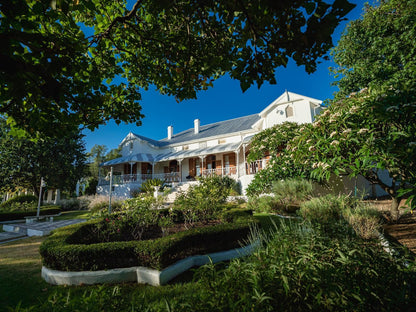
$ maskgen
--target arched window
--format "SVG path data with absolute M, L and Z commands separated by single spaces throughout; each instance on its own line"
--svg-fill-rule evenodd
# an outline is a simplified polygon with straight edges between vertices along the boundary
M 286 117 L 293 117 L 294 113 L 293 111 L 293 107 L 289 105 L 288 105 L 285 110 L 286 114 Z

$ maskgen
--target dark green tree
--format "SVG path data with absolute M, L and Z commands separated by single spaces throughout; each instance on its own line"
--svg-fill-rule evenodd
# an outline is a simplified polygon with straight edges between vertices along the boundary
M 4 190 L 12 190 L 17 187 L 23 187 L 32 190 L 39 196 L 39 189 L 42 176 L 48 187 L 57 188 L 64 190 L 73 191 L 78 180 L 84 176 L 86 167 L 85 163 L 86 157 L 82 136 L 78 131 L 74 131 L 61 138 L 40 138 L 37 140 L 32 140 L 25 138 L 10 136 L 10 130 L 4 119 L 0 119 L 0 127 L 1 131 L 0 144 L 0 187 Z
M 396 220 L 399 215 L 398 206 L 401 198 L 406 192 L 416 191 L 416 22 L 416 0 L 391 0 L 381 2 L 379 6 L 373 7 L 368 6 L 362 18 L 350 23 L 333 52 L 334 59 L 339 66 L 334 70 L 341 78 L 335 83 L 340 89 L 328 110 L 321 115 L 311 128 L 307 128 L 290 144 L 297 148 L 296 159 L 300 164 L 308 160 L 313 168 L 312 177 L 328 179 L 331 174 L 362 175 L 371 183 L 378 185 L 392 197 L 391 216 Z M 382 177 L 386 171 L 389 175 L 390 180 Z
M 179 100 L 195 98 L 198 91 L 212 86 L 212 81 L 226 73 L 241 82 L 241 87 L 244 91 L 255 82 L 259 87 L 266 81 L 276 84 L 275 69 L 286 64 L 291 57 L 299 65 L 304 65 L 307 72 L 313 72 L 320 57 L 325 56 L 332 43 L 331 35 L 338 24 L 354 6 L 346 0 L 336 0 L 329 4 L 321 0 L 279 1 L 271 0 L 239 0 L 235 1 L 215 0 L 138 0 L 132 4 L 125 1 L 101 0 L 70 1 L 54 0 L 3 0 L 0 6 L 0 112 L 15 122 L 14 128 L 22 128 L 32 135 L 42 133 L 50 136 L 65 133 L 75 125 L 93 129 L 113 118 L 117 122 L 136 122 L 140 125 L 141 113 L 139 88 L 154 86 L 163 93 L 175 96 Z M 81 25 L 91 27 L 94 34 L 88 37 Z

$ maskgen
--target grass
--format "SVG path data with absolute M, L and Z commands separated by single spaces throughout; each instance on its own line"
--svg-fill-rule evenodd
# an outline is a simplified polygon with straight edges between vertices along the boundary
M 66 211 L 62 212 L 60 216 L 54 218 L 54 221 L 58 221 L 76 219 L 89 219 L 90 215 L 91 217 L 91 212 L 86 210 L 77 210 L 75 211 Z
M 0 311 L 5 311 L 7 306 L 15 306 L 22 300 L 22 306 L 27 306 L 36 304 L 46 299 L 50 290 L 50 285 L 45 282 L 41 279 L 41 258 L 39 254 L 39 247 L 44 238 L 39 237 L 27 238 L 29 239 L 20 240 L 0 245 Z

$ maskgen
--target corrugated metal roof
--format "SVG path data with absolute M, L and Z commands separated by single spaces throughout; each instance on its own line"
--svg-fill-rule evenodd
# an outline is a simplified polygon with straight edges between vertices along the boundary
M 134 136 L 144 141 L 146 141 L 153 145 L 157 147 L 163 147 L 169 144 L 168 142 L 164 142 L 155 140 L 148 138 L 147 137 L 132 133 L 133 135 Z
M 241 143 L 241 142 L 234 143 L 222 144 L 210 147 L 196 149 L 190 150 L 184 150 L 176 152 L 172 152 L 162 153 L 155 156 L 148 154 L 141 153 L 118 158 L 100 164 L 100 166 L 110 166 L 123 163 L 134 162 L 148 162 L 150 163 L 155 162 L 166 161 L 176 159 L 181 159 L 200 156 L 204 156 L 217 153 L 232 152 L 237 150 Z
M 198 156 L 204 156 L 217 153 L 229 152 L 237 150 L 237 149 L 241 143 L 237 141 L 237 143 L 222 144 L 210 147 L 196 149 L 190 150 L 184 150 L 176 152 L 173 152 L 165 154 L 161 154 L 156 157 L 156 161 L 165 161 L 175 159 L 181 159 L 193 157 Z
M 259 114 L 251 115 L 229 120 L 223 121 L 201 126 L 198 134 L 194 134 L 194 128 L 189 129 L 184 131 L 177 134 L 174 134 L 169 141 L 166 137 L 158 142 L 164 143 L 168 145 L 180 143 L 212 137 L 219 136 L 226 134 L 236 133 L 241 131 L 250 130 L 253 124 L 255 124 L 260 118 Z
M 123 163 L 134 162 L 149 162 L 151 163 L 155 161 L 155 157 L 153 155 L 145 153 L 138 153 L 140 154 L 136 154 L 122 157 L 111 160 L 108 161 L 100 164 L 100 166 L 109 166 Z

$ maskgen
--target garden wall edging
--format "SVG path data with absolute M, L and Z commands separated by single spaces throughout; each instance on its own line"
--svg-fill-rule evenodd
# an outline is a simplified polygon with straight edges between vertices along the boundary
M 58 285 L 79 285 L 83 284 L 90 285 L 95 284 L 129 282 L 136 281 L 142 284 L 149 284 L 153 286 L 158 286 L 163 285 L 184 272 L 195 266 L 201 266 L 210 262 L 216 263 L 222 261 L 227 261 L 235 258 L 239 258 L 250 254 L 258 247 L 259 242 L 254 243 L 240 248 L 203 255 L 199 255 L 193 256 L 183 259 L 168 267 L 160 271 L 143 267 L 134 267 L 95 271 L 86 271 L 72 272 L 53 270 L 43 266 L 41 274 L 43 279 L 49 284 Z

